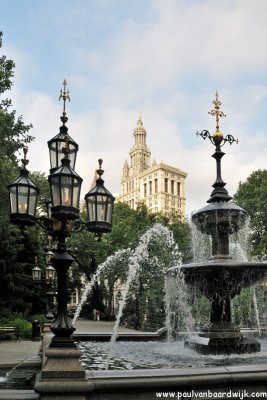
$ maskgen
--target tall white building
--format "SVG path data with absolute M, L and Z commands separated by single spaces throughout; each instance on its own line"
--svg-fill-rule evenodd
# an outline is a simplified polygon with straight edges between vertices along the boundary
M 121 182 L 121 194 L 117 197 L 116 202 L 126 202 L 132 209 L 136 209 L 138 203 L 143 202 L 151 212 L 158 212 L 160 211 L 165 213 L 176 212 L 183 218 L 185 218 L 185 179 L 187 174 L 179 169 L 168 165 L 164 163 L 156 164 L 155 161 L 151 163 L 151 153 L 149 148 L 146 143 L 146 139 L 147 133 L 143 126 L 142 118 L 140 112 L 137 125 L 133 132 L 134 138 L 134 144 L 130 151 L 130 165 L 126 159 L 123 166 L 123 172 Z

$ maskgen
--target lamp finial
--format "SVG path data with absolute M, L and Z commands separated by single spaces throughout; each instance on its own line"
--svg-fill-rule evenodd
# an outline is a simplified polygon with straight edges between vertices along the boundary
M 68 99 L 70 101 L 69 91 L 68 91 L 66 87 L 67 87 L 67 83 L 66 79 L 64 79 L 63 84 L 63 91 L 61 88 L 60 93 L 59 100 L 63 99 L 63 111 L 61 119 L 63 123 L 64 126 L 67 121 L 68 121 L 68 119 L 66 115 L 66 100 Z
M 98 159 L 99 167 L 100 168 L 96 171 L 99 176 L 99 178 L 101 178 L 104 172 L 103 168 L 102 170 L 102 166 L 103 160 L 102 159 Z
M 27 157 L 28 149 L 28 148 L 26 145 L 23 149 L 24 156 L 21 160 L 23 169 L 26 169 L 26 165 L 30 162 L 29 161 L 26 157 Z

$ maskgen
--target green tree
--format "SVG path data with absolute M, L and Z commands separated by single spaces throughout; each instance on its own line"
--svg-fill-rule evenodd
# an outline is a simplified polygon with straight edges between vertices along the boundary
M 251 241 L 251 252 L 253 256 L 262 256 L 266 254 L 267 248 L 267 200 L 266 202 L 267 194 L 267 170 L 256 170 L 242 184 L 240 181 L 237 191 L 234 196 L 234 199 L 238 205 L 245 209 L 250 217 Z
M 7 59 L 4 54 L 0 59 L 0 157 L 11 160 L 12 162 L 17 163 L 18 159 L 17 160 L 16 152 L 32 141 L 33 137 L 28 135 L 28 132 L 32 126 L 31 124 L 27 125 L 24 124 L 22 116 L 16 117 L 16 111 L 12 109 L 12 104 L 11 100 L 2 96 L 6 91 L 11 89 L 13 84 L 12 79 L 14 76 L 14 71 L 15 65 L 14 61 Z M 2 48 L 2 32 L 0 32 L 0 48 Z
M 25 125 L 22 116 L 17 117 L 16 112 L 13 108 L 11 100 L 6 97 L 6 91 L 11 90 L 13 84 L 12 79 L 14 75 L 15 64 L 4 55 L 0 56 L 0 189 L 1 193 L 0 204 L 0 281 L 1 286 L 0 297 L 1 312 L 3 309 L 18 312 L 26 312 L 30 310 L 33 300 L 32 295 L 35 289 L 32 288 L 31 271 L 33 264 L 34 254 L 38 255 L 39 239 L 37 234 L 30 231 L 26 234 L 27 238 L 23 238 L 23 234 L 15 227 L 9 224 L 9 196 L 7 187 L 18 175 L 19 151 L 32 141 L 33 137 L 28 134 L 31 125 Z M 2 48 L 2 32 L 0 32 L 0 48 Z

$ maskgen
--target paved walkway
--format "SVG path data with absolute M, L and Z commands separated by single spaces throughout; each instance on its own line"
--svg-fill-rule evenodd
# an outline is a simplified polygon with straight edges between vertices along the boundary
M 0 341 L 0 367 L 7 366 L 13 366 L 26 359 L 33 358 L 38 355 L 41 344 L 41 341 L 30 341 L 26 340 L 16 341 L 10 341 Z M 77 320 L 75 324 L 76 329 L 75 333 L 112 333 L 114 324 L 114 322 L 104 321 Z M 119 327 L 119 333 L 132 333 L 137 331 L 123 327 Z

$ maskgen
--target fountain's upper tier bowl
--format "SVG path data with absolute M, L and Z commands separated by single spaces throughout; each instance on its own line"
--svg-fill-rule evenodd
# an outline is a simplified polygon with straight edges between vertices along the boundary
M 209 262 L 187 264 L 171 268 L 167 271 L 167 275 L 173 277 L 183 275 L 186 283 L 191 286 L 197 287 L 202 294 L 209 296 L 216 292 L 223 296 L 228 295 L 232 297 L 239 293 L 241 288 L 247 287 L 259 282 L 267 281 L 267 262 L 238 262 L 230 260 L 225 261 L 221 260 L 213 260 Z
M 197 211 L 192 215 L 192 220 L 197 227 L 202 233 L 211 234 L 216 230 L 223 234 L 230 234 L 236 232 L 243 227 L 247 218 L 247 212 L 242 208 L 231 202 L 218 202 L 216 203 L 211 203 Z

